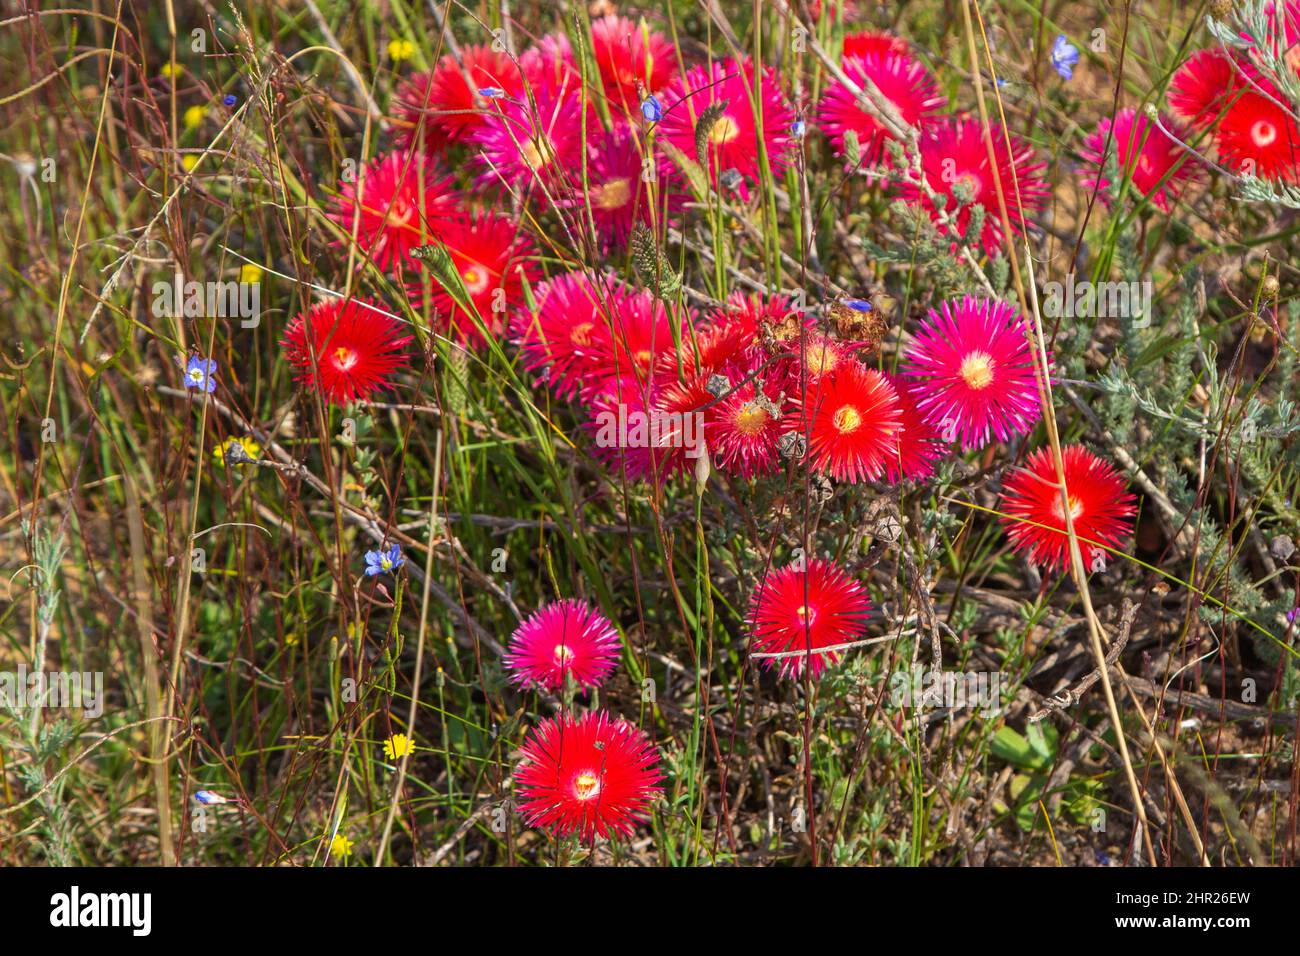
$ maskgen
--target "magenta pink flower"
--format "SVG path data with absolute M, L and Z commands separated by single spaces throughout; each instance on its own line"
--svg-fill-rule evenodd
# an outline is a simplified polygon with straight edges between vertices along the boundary
M 481 125 L 470 134 L 483 169 L 476 181 L 481 185 L 497 185 L 516 190 L 547 190 L 553 195 L 567 192 L 575 182 L 580 182 L 583 160 L 583 118 L 585 106 L 587 138 L 590 142 L 600 131 L 599 121 L 575 74 L 568 73 L 554 83 L 540 82 L 532 88 L 532 98 L 493 99 Z
M 547 604 L 523 621 L 513 633 L 504 660 L 513 682 L 522 685 L 536 685 L 550 691 L 561 690 L 568 675 L 580 689 L 587 689 L 599 686 L 615 667 L 620 652 L 620 639 L 613 625 L 593 607 L 572 599 L 566 599 Z
M 908 53 L 875 52 L 845 57 L 843 68 L 845 74 L 860 88 L 864 87 L 864 78 L 869 78 L 896 108 L 904 121 L 913 126 L 922 125 L 945 107 L 945 99 L 939 92 L 936 82 L 924 66 Z M 836 155 L 843 156 L 846 132 L 851 130 L 858 136 L 863 165 L 875 165 L 883 158 L 885 140 L 891 136 L 860 104 L 856 95 L 838 80 L 832 80 L 820 103 L 818 123 L 831 141 Z
M 645 157 L 632 130 L 627 125 L 621 125 L 612 132 L 600 135 L 590 134 L 596 145 L 592 152 L 587 175 L 588 197 L 576 197 L 572 204 L 581 210 L 582 228 L 586 227 L 586 210 L 589 209 L 602 249 L 608 251 L 625 247 L 634 224 L 641 221 L 661 234 L 669 216 L 681 208 L 685 198 L 667 179 L 661 180 L 657 193 L 651 193 L 651 184 L 644 181 Z
M 768 388 L 762 376 L 750 378 L 754 368 L 736 365 L 729 376 L 728 391 L 720 402 L 710 406 L 706 413 L 706 432 L 713 461 L 724 472 L 746 478 L 761 476 L 776 471 L 779 461 L 777 445 L 784 430 L 779 417 L 779 390 Z
M 939 431 L 942 441 L 959 441 L 965 450 L 980 448 L 994 439 L 1001 441 L 1029 431 L 1042 415 L 1034 368 L 1034 358 L 1023 319 L 1013 307 L 1001 301 L 980 300 L 968 295 L 959 302 L 944 302 L 939 313 L 932 309 L 905 355 L 903 372 L 912 380 L 914 397 L 924 418 Z
M 693 68 L 671 85 L 662 97 L 665 115 L 659 126 L 661 137 L 690 159 L 697 162 L 696 143 L 697 121 L 710 105 L 725 101 L 725 107 L 711 126 L 707 135 L 708 177 L 716 185 L 721 173 L 734 169 L 747 183 L 756 183 L 761 176 L 760 142 L 751 91 L 756 92 L 762 123 L 762 147 L 773 175 L 778 177 L 791 160 L 794 143 L 791 128 L 796 114 L 784 99 L 774 73 L 766 69 L 756 72 L 751 62 L 730 60 Z M 669 175 L 678 176 L 677 167 L 669 160 L 665 164 Z M 743 196 L 748 194 L 743 181 L 740 187 Z
M 562 398 L 572 398 L 596 376 L 606 374 L 608 357 L 614 352 L 610 330 L 614 315 L 622 301 L 632 294 L 618 279 L 584 272 L 571 272 L 544 283 L 534 291 L 538 307 L 536 316 L 527 310 L 517 311 L 513 325 L 514 338 L 519 342 L 524 363 L 530 372 L 542 371 L 552 389 Z
M 1107 140 L 1119 167 L 1139 195 L 1149 197 L 1156 208 L 1164 212 L 1169 211 L 1171 200 L 1176 200 L 1186 186 L 1198 179 L 1199 162 L 1177 142 L 1132 107 L 1118 113 L 1113 124 L 1109 118 L 1103 118 L 1094 132 L 1087 137 L 1081 154 L 1090 165 L 1081 183 L 1090 194 L 1096 187 L 1104 202 L 1110 202 L 1110 182 L 1103 174 Z M 1162 117 L 1163 126 L 1185 142 L 1188 135 L 1181 125 L 1167 117 Z

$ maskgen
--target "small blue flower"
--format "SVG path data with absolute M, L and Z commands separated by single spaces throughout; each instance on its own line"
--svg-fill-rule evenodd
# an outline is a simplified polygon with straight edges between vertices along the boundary
M 1072 79 L 1074 67 L 1079 63 L 1080 57 L 1079 50 L 1068 42 L 1067 38 L 1063 35 L 1058 35 L 1054 42 L 1050 58 L 1051 65 L 1063 79 L 1068 80 Z
M 238 97 L 232 93 L 228 93 L 223 98 L 224 105 L 228 107 L 234 107 L 238 101 Z
M 201 790 L 194 793 L 193 797 L 196 802 L 205 805 L 215 805 L 224 804 L 228 802 L 226 798 L 214 792 L 205 790 Z
M 366 575 L 372 576 L 395 571 L 405 563 L 399 545 L 394 544 L 386 551 L 373 551 L 365 553 L 365 559 L 367 564 Z
M 664 116 L 663 106 L 657 97 L 653 94 L 648 94 L 640 100 L 640 111 L 642 115 L 647 122 L 656 123 L 661 121 Z
M 1290 622 L 1295 622 L 1300 615 L 1300 606 L 1298 606 L 1286 613 L 1286 619 Z
M 804 119 L 797 119 L 792 123 L 791 130 L 791 134 L 794 138 L 801 139 L 803 138 L 806 132 L 806 125 Z
M 873 306 L 869 301 L 861 299 L 848 299 L 844 304 L 849 308 L 855 311 L 864 313 L 873 311 Z
M 185 372 L 185 388 L 190 389 L 200 389 L 207 393 L 215 392 L 216 384 L 214 377 L 218 364 L 213 360 L 194 356 L 189 359 Z
M 502 88 L 490 86 L 486 86 L 478 89 L 478 94 L 487 99 L 497 99 L 504 96 L 505 92 Z

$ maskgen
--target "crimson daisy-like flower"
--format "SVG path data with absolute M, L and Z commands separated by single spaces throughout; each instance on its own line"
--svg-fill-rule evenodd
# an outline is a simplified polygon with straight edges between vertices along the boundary
M 955 215 L 957 232 L 964 234 L 969 222 L 971 205 L 980 204 L 987 211 L 979 241 L 986 254 L 993 255 L 1002 250 L 1007 237 L 1003 236 L 996 183 L 1000 181 L 1007 208 L 1008 219 L 1014 232 L 1023 233 L 1028 215 L 1041 207 L 1049 191 L 1044 176 L 1045 164 L 1037 160 L 1032 149 L 1016 137 L 1011 137 L 1009 151 L 1006 137 L 1000 124 L 992 124 L 991 133 L 996 163 L 991 168 L 981 125 L 978 120 L 967 118 L 932 124 L 922 130 L 918 143 L 922 172 L 933 192 L 948 196 L 945 210 L 950 216 L 959 203 L 953 189 L 960 182 L 973 196 L 973 200 Z M 940 214 L 918 184 L 904 180 L 899 189 L 904 200 L 920 203 L 936 221 Z
M 538 274 L 532 241 L 509 219 L 490 213 L 481 213 L 476 216 L 452 220 L 441 229 L 437 242 L 445 249 L 477 314 L 495 337 L 503 330 L 509 311 L 521 305 L 523 280 L 533 281 Z M 475 348 L 486 343 L 472 314 L 458 304 L 455 296 L 435 278 L 431 278 L 428 303 L 433 311 L 437 330 Z M 416 305 L 424 303 L 425 286 L 422 281 L 412 284 L 408 291 Z
M 812 468 L 837 480 L 853 483 L 877 479 L 884 473 L 888 459 L 898 455 L 898 438 L 901 427 L 901 408 L 896 391 L 881 373 L 853 361 L 821 379 L 816 388 L 808 390 L 802 416 L 792 422 L 788 430 L 800 431 L 808 436 L 807 454 Z
M 451 176 L 440 176 L 433 162 L 423 154 L 400 150 L 373 159 L 353 182 L 343 182 L 329 212 L 329 218 L 350 235 L 359 208 L 357 242 L 381 270 L 388 271 L 399 265 L 410 269 L 415 261 L 410 253 L 412 249 L 430 242 L 450 219 L 458 214 L 458 197 Z
M 588 196 L 575 198 L 574 203 L 589 211 L 602 247 L 606 251 L 624 248 L 634 225 L 640 221 L 661 233 L 668 218 L 683 205 L 684 197 L 664 180 L 660 194 L 653 193 L 643 178 L 644 159 L 641 148 L 631 128 L 625 125 L 601 136 L 591 155 L 587 174 Z M 661 200 L 658 209 L 653 208 L 657 199 Z
M 790 345 L 797 354 L 795 358 L 785 363 L 787 393 L 798 396 L 806 386 L 811 392 L 823 378 L 850 364 L 856 363 L 849 347 L 839 340 L 817 330 L 806 330 L 801 338 L 792 339 Z
M 378 391 L 388 388 L 390 374 L 407 363 L 402 351 L 412 338 L 404 333 L 402 323 L 381 311 L 372 303 L 359 299 L 330 299 L 297 316 L 291 321 L 282 338 L 281 345 L 299 383 L 317 391 L 333 404 L 342 405 L 357 399 L 368 399 Z
M 1300 128 L 1287 108 L 1281 104 L 1288 102 L 1283 93 L 1264 77 L 1256 77 L 1256 87 L 1242 86 L 1217 128 L 1216 144 L 1225 166 L 1264 179 L 1292 182 L 1300 181 Z
M 865 633 L 870 604 L 865 588 L 837 565 L 822 559 L 813 559 L 804 570 L 796 566 L 783 568 L 769 572 L 752 600 L 748 616 L 753 651 L 766 654 L 796 653 L 789 657 L 763 658 L 768 667 L 779 666 L 782 676 L 802 676 L 806 664 L 815 679 L 829 666 L 838 662 L 842 652 L 825 649 L 860 640 Z
M 967 294 L 960 302 L 944 302 L 939 311 L 932 310 L 905 354 L 903 371 L 912 381 L 916 402 L 924 418 L 940 431 L 943 442 L 959 441 L 965 450 L 981 448 L 993 440 L 1004 441 L 1017 434 L 1027 433 L 1040 418 L 1041 410 L 1032 348 L 1027 338 L 1026 325 L 1016 310 L 1006 302 L 981 300 Z
M 513 682 L 522 685 L 535 685 L 551 691 L 562 689 L 569 675 L 579 688 L 597 688 L 613 670 L 619 657 L 620 641 L 617 631 L 606 617 L 590 606 L 572 598 L 548 603 L 524 620 L 513 633 L 503 660 Z
M 600 128 L 594 109 L 582 90 L 580 77 L 571 73 L 556 82 L 539 83 L 533 87 L 531 97 L 514 99 L 495 98 L 482 124 L 470 137 L 478 150 L 477 158 L 483 170 L 477 179 L 479 185 L 504 185 L 511 189 L 544 188 L 553 193 L 567 191 L 571 183 L 579 180 L 583 158 L 583 116 L 586 111 L 586 135 L 591 141 Z
M 1108 462 L 1078 444 L 1061 448 L 1063 469 L 1072 525 L 1079 542 L 1085 568 L 1094 571 L 1104 570 L 1109 550 L 1115 549 L 1131 532 L 1136 500 L 1120 473 Z M 1029 456 L 1024 467 L 1013 472 L 1004 480 L 1001 507 L 1003 524 L 1014 549 L 1035 564 L 1059 572 L 1069 567 L 1069 543 L 1056 469 L 1050 448 L 1044 447 Z
M 667 86 L 675 74 L 676 48 L 663 34 L 649 30 L 645 22 L 610 14 L 593 21 L 591 31 L 595 63 L 600 75 L 605 94 L 615 115 L 636 115 L 640 100 L 638 84 L 648 93 L 655 94 Z
M 844 74 L 859 88 L 865 87 L 865 79 L 870 79 L 897 109 L 903 121 L 912 126 L 922 125 L 939 112 L 946 102 L 933 78 L 923 65 L 906 52 L 899 53 L 871 52 L 851 55 L 846 51 L 843 67 Z M 875 165 L 884 156 L 884 142 L 891 136 L 860 104 L 857 96 L 838 80 L 833 80 L 826 91 L 819 106 L 819 125 L 830 138 L 836 155 L 844 155 L 845 134 L 851 130 L 858 136 L 862 164 Z
M 542 828 L 557 836 L 577 835 L 584 843 L 594 838 L 629 837 L 637 825 L 649 818 L 651 803 L 661 793 L 657 751 L 642 729 L 600 711 L 575 718 L 570 714 L 546 720 L 536 727 L 521 748 L 523 761 L 513 774 L 520 811 L 530 826 Z
M 727 60 L 694 67 L 674 83 L 665 94 L 665 115 L 659 126 L 660 134 L 667 142 L 693 160 L 697 159 L 696 136 L 698 120 L 711 105 L 726 102 L 706 134 L 709 179 L 716 184 L 721 173 L 733 169 L 742 177 L 741 194 L 747 196 L 746 184 L 759 181 L 761 169 L 758 131 L 750 91 L 755 89 L 762 122 L 762 147 L 773 175 L 779 177 L 791 160 L 794 142 L 791 129 L 795 114 L 782 95 L 774 73 L 767 69 L 756 71 L 750 61 Z M 676 165 L 665 159 L 668 175 L 677 176 Z
M 1109 118 L 1103 118 L 1094 132 L 1088 136 L 1081 151 L 1083 158 L 1093 166 L 1083 177 L 1082 186 L 1090 192 L 1096 188 L 1107 203 L 1110 199 L 1110 182 L 1103 174 L 1108 137 L 1118 165 L 1139 194 L 1149 198 L 1157 209 L 1166 212 L 1186 187 L 1198 178 L 1199 166 L 1193 155 L 1136 109 L 1128 107 L 1117 114 L 1113 123 Z M 1172 119 L 1162 117 L 1162 124 L 1180 140 L 1187 140 L 1187 133 Z
M 1171 80 L 1168 98 L 1173 111 L 1200 129 L 1216 123 L 1226 111 L 1240 82 L 1238 71 L 1228 54 L 1219 47 L 1197 51 L 1176 72 Z
M 778 393 L 769 391 L 761 377 L 750 379 L 752 369 L 738 368 L 729 379 L 727 396 L 706 410 L 706 432 L 713 462 L 725 472 L 747 478 L 768 474 L 776 470 L 778 463 L 778 442 L 783 432 L 777 401 Z
M 461 63 L 449 54 L 443 57 L 433 70 L 413 75 L 402 83 L 396 94 L 394 111 L 401 123 L 396 134 L 397 143 L 405 148 L 418 148 L 421 140 L 426 151 L 434 152 L 461 141 L 482 125 L 489 99 L 481 94 L 479 90 L 500 91 L 505 97 L 518 98 L 523 94 L 523 78 L 519 69 L 504 52 L 498 52 L 485 44 L 463 47 Z
M 947 452 L 938 432 L 925 418 L 918 407 L 914 386 L 905 379 L 898 376 L 886 376 L 897 392 L 901 413 L 901 427 L 898 437 L 898 455 L 886 457 L 885 465 L 886 479 L 893 484 L 905 479 L 920 481 L 930 477 L 934 471 L 934 463 L 944 457 Z
M 514 337 L 519 344 L 526 369 L 535 372 L 544 369 L 546 378 L 553 390 L 562 398 L 572 398 L 597 375 L 605 373 L 604 364 L 613 351 L 610 329 L 613 314 L 619 303 L 630 294 L 619 280 L 584 272 L 572 272 L 543 283 L 534 291 L 538 307 L 536 315 L 519 309 L 514 320 Z
M 676 371 L 674 346 L 694 317 L 692 312 L 680 313 L 674 308 L 670 311 L 663 302 L 647 290 L 636 292 L 624 289 L 613 309 L 606 351 L 595 356 L 595 374 L 584 384 L 583 395 L 586 399 L 598 392 L 607 391 L 614 380 L 625 381 L 640 387 L 651 380 L 660 368 L 668 369 L 667 362 L 673 362 L 672 371 Z

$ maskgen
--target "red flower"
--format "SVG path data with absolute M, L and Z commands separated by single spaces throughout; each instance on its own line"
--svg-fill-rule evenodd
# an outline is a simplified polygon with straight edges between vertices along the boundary
M 1102 173 L 1105 161 L 1108 137 L 1120 170 L 1140 196 L 1149 197 L 1156 208 L 1166 213 L 1186 186 L 1197 179 L 1199 165 L 1194 156 L 1132 107 L 1118 112 L 1113 125 L 1109 118 L 1103 118 L 1094 132 L 1088 136 L 1081 152 L 1084 159 L 1096 168 L 1087 170 L 1082 186 L 1091 193 L 1100 179 L 1099 194 L 1105 203 L 1110 201 L 1109 182 Z M 1162 124 L 1181 140 L 1187 140 L 1187 133 L 1173 120 L 1162 117 Z
M 1127 491 L 1125 481 L 1112 465 L 1079 445 L 1062 447 L 1062 460 L 1072 522 L 1086 570 L 1104 570 L 1108 549 L 1115 549 L 1131 531 L 1136 497 Z M 1025 467 L 1010 474 L 1003 483 L 1002 521 L 1014 549 L 1034 563 L 1059 572 L 1069 567 L 1069 544 L 1056 470 L 1050 448 L 1042 448 L 1028 457 Z
M 801 676 L 806 663 L 814 679 L 839 660 L 841 652 L 824 649 L 860 640 L 865 632 L 870 603 L 864 588 L 836 565 L 824 560 L 816 559 L 808 563 L 806 571 L 792 566 L 769 572 L 752 600 L 747 620 L 753 634 L 752 649 L 759 653 L 805 652 L 788 657 L 764 658 L 768 667 L 779 666 L 783 676 Z
M 652 480 L 658 482 L 693 469 L 700 458 L 707 450 L 705 413 L 700 409 L 713 398 L 699 377 L 684 383 L 643 385 L 628 377 L 617 377 L 607 382 L 604 389 L 589 400 L 592 418 L 587 427 L 594 437 L 597 457 L 630 481 Z
M 917 405 L 915 387 L 901 377 L 888 376 L 890 383 L 894 386 L 899 399 L 901 414 L 901 428 L 898 439 L 898 455 L 885 458 L 886 479 L 894 484 L 905 478 L 917 481 L 927 478 L 934 473 L 934 462 L 948 454 L 938 432 L 922 415 Z
M 852 362 L 823 378 L 814 389 L 808 389 L 806 407 L 801 421 L 792 421 L 790 428 L 808 434 L 808 456 L 813 469 L 849 483 L 877 479 L 884 473 L 887 460 L 898 455 L 898 440 L 901 427 L 901 409 L 896 391 L 879 372 Z
M 1300 181 L 1300 131 L 1294 118 L 1283 104 L 1288 102 L 1285 95 L 1269 82 L 1261 77 L 1256 79 L 1259 88 L 1240 87 L 1240 94 L 1232 103 L 1217 129 L 1217 147 L 1226 167 L 1264 179 L 1293 182 Z
M 592 22 L 592 40 L 595 62 L 613 115 L 637 115 L 640 100 L 638 83 L 649 93 L 657 93 L 671 81 L 675 73 L 676 49 L 663 34 L 648 30 L 644 21 L 637 22 L 611 14 Z
M 648 819 L 651 803 L 660 794 L 657 751 L 645 733 L 633 725 L 600 712 L 585 714 L 576 719 L 568 714 L 542 722 L 522 745 L 523 762 L 514 775 L 521 811 L 530 826 L 541 827 L 560 837 L 576 833 L 584 843 L 598 834 L 602 838 L 630 836 L 637 824 Z
M 328 216 L 350 236 L 359 205 L 357 241 L 361 249 L 385 272 L 399 265 L 410 269 L 415 261 L 409 253 L 414 248 L 431 242 L 449 218 L 458 214 L 458 198 L 451 176 L 438 176 L 434 163 L 423 155 L 402 150 L 377 157 L 358 174 L 357 182 L 344 182 Z
M 493 335 L 501 334 L 508 311 L 523 305 L 522 282 L 525 276 L 531 283 L 538 275 L 532 242 L 510 220 L 490 213 L 482 213 L 474 217 L 453 220 L 443 227 L 437 242 L 444 246 L 478 316 Z M 433 277 L 428 302 L 433 309 L 437 330 L 471 346 L 483 345 L 485 340 L 473 315 L 460 306 L 450 290 Z M 424 302 L 424 286 L 422 281 L 411 286 L 409 292 L 416 303 Z
M 790 161 L 794 142 L 791 129 L 795 114 L 783 97 L 774 73 L 766 69 L 756 72 L 751 62 L 729 60 L 724 63 L 715 61 L 710 67 L 696 66 L 671 86 L 664 96 L 665 115 L 659 126 L 661 137 L 693 161 L 697 161 L 696 132 L 698 119 L 710 105 L 725 102 L 725 107 L 710 127 L 707 136 L 708 176 L 715 185 L 721 173 L 733 169 L 751 183 L 759 182 L 761 170 L 758 129 L 751 99 L 751 89 L 756 93 L 762 118 L 762 147 L 773 175 L 778 178 Z M 677 166 L 665 159 L 666 175 L 678 177 Z M 742 182 L 741 193 L 747 196 L 747 190 Z
M 329 401 L 341 405 L 357 399 L 366 399 L 389 386 L 388 376 L 396 369 L 405 365 L 403 350 L 412 337 L 402 334 L 402 324 L 362 299 L 331 299 L 294 318 L 286 329 L 281 345 L 299 383 L 317 391 Z
M 397 141 L 403 148 L 418 148 L 422 136 L 425 149 L 432 152 L 461 141 L 481 126 L 489 100 L 479 94 L 478 90 L 501 90 L 506 96 L 517 98 L 523 93 L 523 79 L 519 69 L 504 52 L 498 52 L 485 45 L 474 45 L 462 48 L 462 67 L 451 54 L 443 56 L 433 71 L 415 74 L 402 83 L 397 92 L 394 112 L 402 122 L 396 134 Z
M 1000 181 L 1012 230 L 1020 234 L 1024 231 L 1028 214 L 1040 208 L 1049 192 L 1043 176 L 1045 164 L 1036 160 L 1033 150 L 1013 136 L 1009 152 L 1002 126 L 993 123 L 991 131 L 996 167 L 991 169 L 981 123 L 976 119 L 954 120 L 932 125 L 921 131 L 918 145 L 923 174 L 934 193 L 949 196 L 944 210 L 950 217 L 959 204 L 953 188 L 962 183 L 973 195 L 973 203 L 983 205 L 986 215 L 979 240 L 986 253 L 993 255 L 1002 250 L 1006 239 L 1002 234 L 1000 210 L 995 183 Z M 907 200 L 919 203 L 937 220 L 940 214 L 917 184 L 905 181 L 900 188 L 901 195 Z M 957 232 L 964 235 L 969 222 L 971 205 L 965 205 L 956 216 Z
M 620 645 L 618 633 L 610 622 L 594 608 L 570 598 L 547 604 L 523 621 L 513 633 L 504 661 L 513 682 L 523 685 L 534 684 L 551 691 L 562 689 L 569 674 L 579 688 L 598 687 L 616 666 Z
M 897 109 L 903 121 L 912 126 L 922 125 L 944 108 L 945 102 L 934 79 L 924 67 L 908 53 L 873 53 L 850 55 L 846 51 L 843 68 L 845 74 L 860 88 L 865 88 L 864 78 L 869 78 Z M 838 80 L 832 80 L 821 100 L 818 123 L 830 138 L 837 156 L 844 155 L 845 134 L 850 130 L 856 133 L 860 144 L 861 162 L 865 165 L 878 164 L 884 156 L 884 142 L 891 136 L 863 107 L 854 93 Z
M 1228 54 L 1219 48 L 1201 50 L 1191 56 L 1175 73 L 1170 83 L 1169 102 L 1174 111 L 1197 127 L 1203 128 L 1215 124 L 1228 108 L 1235 90 L 1241 82 L 1238 72 Z

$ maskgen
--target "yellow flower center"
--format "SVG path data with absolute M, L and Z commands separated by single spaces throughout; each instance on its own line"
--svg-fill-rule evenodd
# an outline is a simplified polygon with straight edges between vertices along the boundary
M 954 181 L 963 185 L 969 190 L 972 195 L 978 195 L 981 185 L 981 180 L 974 172 L 964 172 Z
M 348 371 L 357 363 L 358 357 L 355 351 L 346 347 L 337 347 L 334 353 L 334 362 L 337 368 L 341 371 Z
M 970 388 L 976 390 L 981 390 L 990 385 L 993 379 L 993 359 L 987 354 L 979 351 L 969 353 L 963 360 L 960 367 L 960 375 Z
M 633 362 L 637 369 L 642 372 L 648 371 L 652 363 L 653 355 L 651 351 L 647 349 L 637 351 L 632 357 Z
M 386 224 L 394 228 L 403 228 L 409 224 L 414 214 L 414 208 L 408 203 L 399 201 L 392 204 L 386 218 Z
M 619 209 L 628 204 L 632 197 L 632 188 L 628 178 L 618 178 L 599 186 L 592 190 L 592 199 L 595 206 L 600 209 L 607 210 Z
M 565 645 L 557 645 L 554 650 L 554 658 L 562 665 L 566 664 L 574 657 L 574 652 Z
M 750 436 L 760 433 L 766 425 L 770 417 L 767 411 L 755 403 L 747 403 L 740 408 L 734 417 L 733 423 L 736 429 L 743 435 Z
M 582 347 L 590 346 L 594 329 L 593 323 L 581 323 L 573 327 L 570 333 L 570 340 L 575 346 Z
M 596 774 L 590 771 L 583 771 L 576 776 L 573 787 L 575 796 L 580 800 L 589 800 L 599 792 L 599 780 Z
M 844 434 L 851 433 L 861 426 L 862 418 L 857 409 L 850 405 L 846 405 L 837 410 L 833 415 L 832 424 L 838 431 Z
M 708 138 L 713 145 L 724 145 L 732 141 L 740 135 L 740 129 L 736 121 L 729 116 L 725 114 L 717 119 L 710 130 Z
M 482 292 L 486 286 L 488 281 L 487 272 L 480 267 L 472 266 L 468 266 L 462 272 L 462 280 L 467 290 L 473 294 L 478 294 Z
M 809 345 L 805 351 L 805 363 L 809 371 L 815 375 L 821 375 L 831 372 L 838 364 L 838 358 L 834 350 L 821 343 Z
M 555 151 L 549 142 L 539 137 L 531 139 L 524 143 L 521 150 L 523 159 L 530 169 L 537 171 L 555 159 Z

